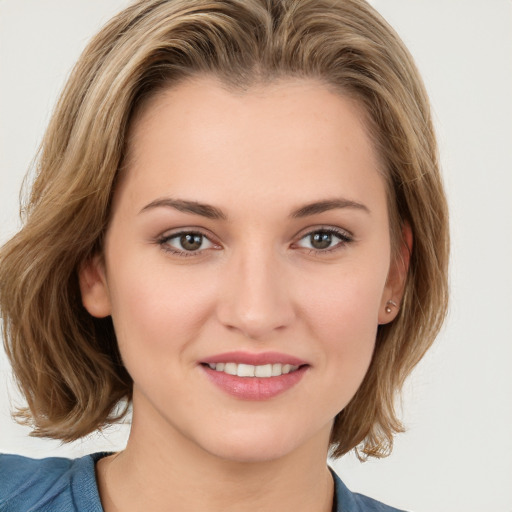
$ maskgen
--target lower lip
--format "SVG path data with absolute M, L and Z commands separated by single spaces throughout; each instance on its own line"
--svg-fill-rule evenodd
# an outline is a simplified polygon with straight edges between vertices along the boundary
M 202 365 L 201 367 L 212 382 L 222 390 L 228 394 L 240 399 L 260 401 L 272 398 L 292 388 L 301 380 L 309 366 L 303 366 L 292 372 L 279 376 L 266 378 L 250 377 L 239 377 L 222 372 L 213 370 L 207 366 Z

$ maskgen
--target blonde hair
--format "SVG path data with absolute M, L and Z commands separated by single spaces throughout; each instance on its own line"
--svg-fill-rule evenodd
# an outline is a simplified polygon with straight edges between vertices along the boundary
M 77 274 L 81 265 L 102 248 L 102 239 L 108 223 L 112 193 L 125 154 L 127 131 L 135 109 L 157 91 L 197 74 L 212 74 L 233 87 L 245 88 L 257 82 L 267 83 L 280 77 L 313 77 L 358 100 L 366 110 L 369 130 L 383 161 L 387 179 L 392 233 L 399 239 L 405 222 L 411 227 L 414 241 L 401 311 L 393 323 L 379 326 L 373 359 L 363 383 L 347 407 L 336 416 L 331 439 L 331 453 L 337 457 L 356 447 L 359 456 L 384 456 L 391 450 L 394 433 L 403 430 L 395 411 L 395 398 L 405 379 L 431 345 L 445 317 L 447 302 L 448 230 L 447 207 L 438 168 L 438 157 L 427 96 L 410 54 L 391 27 L 364 0 L 140 0 L 121 12 L 102 29 L 82 54 L 62 94 L 41 145 L 36 177 L 26 209 L 24 227 L 0 251 L 0 305 L 3 321 L 5 347 L 28 407 L 17 411 L 18 420 L 33 424 L 33 435 L 72 441 L 120 418 L 126 411 L 115 406 L 130 401 L 132 382 L 121 361 L 111 320 L 94 318 L 82 307 Z

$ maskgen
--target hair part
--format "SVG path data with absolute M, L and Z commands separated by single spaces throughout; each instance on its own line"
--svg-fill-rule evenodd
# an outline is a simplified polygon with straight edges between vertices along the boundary
M 316 78 L 343 95 L 352 96 L 364 107 L 368 131 L 382 160 L 387 184 L 393 251 L 399 254 L 404 224 L 410 226 L 414 238 L 401 312 L 392 323 L 379 326 L 374 354 L 365 379 L 350 403 L 335 419 L 331 439 L 331 454 L 337 458 L 355 447 L 360 457 L 382 457 L 391 451 L 394 433 L 404 430 L 395 412 L 396 395 L 406 378 L 435 339 L 446 313 L 449 241 L 447 207 L 439 171 L 438 156 L 427 95 L 411 57 L 398 36 L 372 7 L 362 0 L 139 0 L 112 19 L 89 44 L 77 63 L 57 105 L 41 146 L 36 177 L 26 209 L 24 227 L 0 251 L 0 306 L 4 329 L 4 344 L 19 385 L 29 407 L 18 410 L 16 418 L 33 426 L 33 435 L 72 441 L 121 418 L 127 408 L 117 409 L 119 402 L 129 405 L 133 383 L 121 361 L 112 322 L 91 317 L 82 306 L 77 276 L 79 267 L 100 250 L 108 222 L 113 191 L 125 158 L 129 127 L 133 117 L 153 95 L 188 78 L 203 75 L 214 75 L 229 87 L 240 90 L 284 78 Z

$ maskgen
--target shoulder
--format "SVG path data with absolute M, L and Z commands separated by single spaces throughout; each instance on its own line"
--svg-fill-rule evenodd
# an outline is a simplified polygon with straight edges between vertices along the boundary
M 350 491 L 336 474 L 331 470 L 335 484 L 335 489 L 337 508 L 336 507 L 337 512 L 405 512 L 405 511 L 397 509 L 373 499 L 358 493 L 354 493 Z
M 99 453 L 76 459 L 70 459 L 53 457 L 41 459 L 33 459 L 17 455 L 8 455 L 0 454 L 0 509 L 4 512 L 74 512 L 102 512 L 95 476 L 95 462 L 104 455 Z

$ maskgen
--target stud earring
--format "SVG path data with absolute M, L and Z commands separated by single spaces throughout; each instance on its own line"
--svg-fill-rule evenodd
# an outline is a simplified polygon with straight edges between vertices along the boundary
M 398 304 L 392 300 L 388 300 L 386 304 L 385 311 L 385 312 L 389 314 L 393 311 L 392 310 L 391 306 L 396 307 L 394 308 L 399 308 Z

